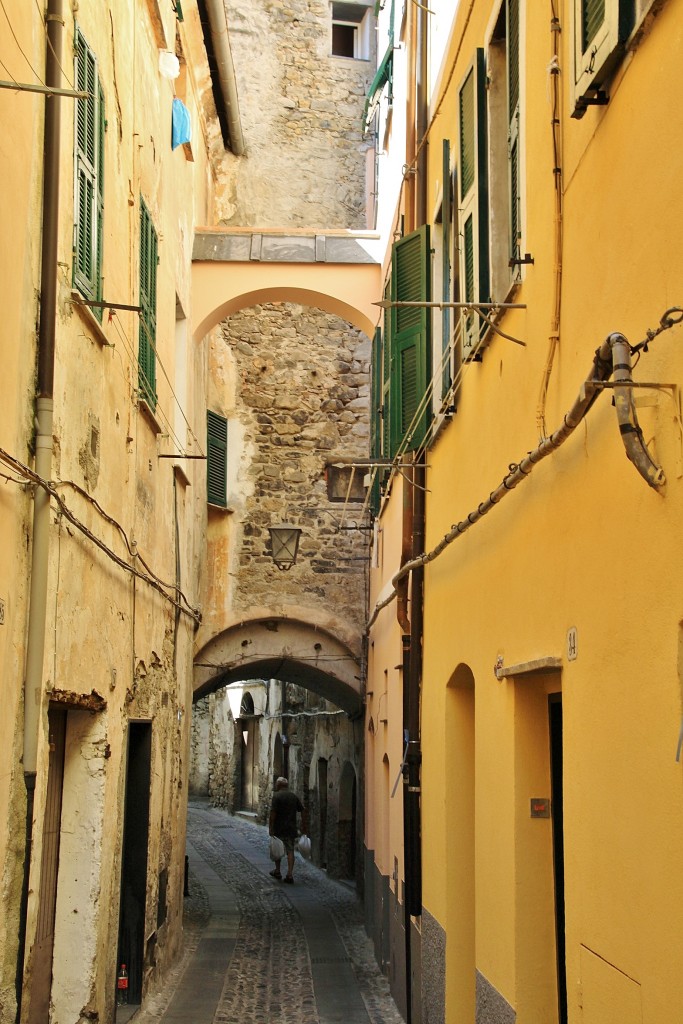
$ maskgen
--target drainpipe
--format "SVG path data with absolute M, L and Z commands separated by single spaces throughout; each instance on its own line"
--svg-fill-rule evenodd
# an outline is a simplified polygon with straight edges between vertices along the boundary
M 24 724 L 23 765 L 27 797 L 25 853 L 16 984 L 19 1020 L 21 1009 L 29 885 L 35 891 L 39 889 L 40 879 L 31 880 L 32 834 L 38 743 L 43 686 L 50 520 L 50 498 L 46 491 L 37 486 L 34 495 L 34 505 L 30 592 L 24 695 Z M 61 99 L 57 94 L 45 99 L 41 278 L 36 405 L 35 471 L 42 479 L 50 480 L 52 472 L 54 361 L 57 293 L 59 154 Z M 46 86 L 60 88 L 63 31 L 64 27 L 62 0 L 48 0 L 46 16 Z
M 213 47 L 216 60 L 221 94 L 225 105 L 230 137 L 230 148 L 236 156 L 244 155 L 244 141 L 240 119 L 236 81 L 227 28 L 224 0 L 205 0 L 210 27 Z
M 409 653 L 404 674 L 404 741 L 406 748 L 404 771 L 404 919 L 406 962 L 406 1022 L 411 1024 L 413 1016 L 411 928 L 411 917 L 421 915 L 422 904 L 420 700 L 423 658 L 423 605 L 424 567 L 420 564 L 410 573 L 410 624 Z M 427 223 L 427 145 L 425 141 L 427 129 L 427 73 L 428 13 L 426 5 L 420 5 L 417 12 L 415 102 L 415 119 L 417 154 L 414 197 L 414 222 L 416 227 Z M 412 475 L 412 557 L 414 561 L 424 550 L 425 532 L 425 453 L 416 454 Z

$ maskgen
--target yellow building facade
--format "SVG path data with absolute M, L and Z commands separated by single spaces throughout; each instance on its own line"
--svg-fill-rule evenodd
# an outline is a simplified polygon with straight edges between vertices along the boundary
M 404 187 L 398 209 L 408 227 L 428 226 L 412 276 L 401 269 L 399 240 L 386 267 L 387 312 L 378 346 L 376 455 L 394 461 L 379 504 L 370 610 L 367 723 L 368 855 L 372 934 L 398 990 L 405 984 L 405 926 L 410 921 L 407 999 L 412 1020 L 523 1024 L 670 1021 L 680 1012 L 683 893 L 677 866 L 681 832 L 681 519 L 683 512 L 680 411 L 683 246 L 676 230 L 682 160 L 672 140 L 681 128 L 683 11 L 679 3 L 488 2 L 460 2 L 407 170 L 423 194 L 424 218 L 406 208 Z M 421 659 L 418 732 L 406 730 L 402 683 L 410 670 L 401 641 L 413 631 L 409 657 Z M 424 476 L 425 535 L 419 559 L 404 541 L 415 530 L 421 472 Z M 419 817 L 406 827 L 401 801 L 419 793 Z M 421 831 L 421 860 L 403 852 L 416 822 Z M 419 73 L 418 32 L 411 39 L 409 18 L 405 40 Z M 420 895 L 417 913 L 407 914 L 403 887 Z M 427 310 L 424 302 L 490 304 L 464 310 L 452 305 Z M 431 384 L 411 390 L 411 365 Z M 413 743 L 416 774 L 401 768 Z M 403 342 L 409 313 L 416 342 Z
M 121 964 L 126 963 L 130 1003 L 152 989 L 176 956 L 181 945 L 187 775 L 195 632 L 199 621 L 199 563 L 206 526 L 206 342 L 192 340 L 191 258 L 194 226 L 220 216 L 219 170 L 237 157 L 221 134 L 198 5 L 142 0 L 133 4 L 10 3 L 3 8 L 0 99 L 3 243 L 0 259 L 4 312 L 0 340 L 6 387 L 0 415 L 0 683 L 4 705 L 0 733 L 0 1021 L 112 1020 Z

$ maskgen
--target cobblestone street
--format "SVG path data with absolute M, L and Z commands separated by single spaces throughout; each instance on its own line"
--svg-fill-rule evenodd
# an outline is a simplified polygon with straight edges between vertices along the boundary
M 401 1024 L 402 1020 L 389 993 L 388 983 L 376 965 L 372 947 L 363 927 L 363 908 L 352 887 L 332 880 L 297 854 L 293 886 L 286 886 L 268 876 L 272 865 L 267 855 L 267 829 L 199 801 L 191 801 L 188 813 L 189 896 L 185 899 L 185 941 L 183 953 L 163 990 L 148 998 L 144 1007 L 131 1017 L 132 1007 L 119 1007 L 117 1022 L 133 1019 L 136 1024 L 322 1024 Z

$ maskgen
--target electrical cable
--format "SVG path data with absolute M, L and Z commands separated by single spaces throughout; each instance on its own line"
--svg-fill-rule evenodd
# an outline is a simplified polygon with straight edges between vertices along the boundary
M 376 604 L 366 626 L 366 634 L 375 621 L 380 611 L 389 605 L 398 595 L 396 587 L 401 580 L 416 568 L 421 568 L 436 558 L 453 542 L 484 516 L 520 483 L 530 475 L 536 464 L 558 449 L 581 423 L 594 403 L 601 389 L 597 386 L 620 368 L 610 362 L 603 356 L 603 349 L 615 339 L 626 344 L 631 352 L 645 348 L 653 338 L 663 331 L 683 322 L 683 307 L 672 307 L 662 315 L 658 329 L 648 331 L 645 341 L 636 346 L 630 346 L 621 335 L 610 335 L 605 343 L 596 352 L 590 375 L 584 380 L 580 394 L 560 425 L 550 437 L 544 438 L 534 450 L 527 453 L 519 463 L 510 463 L 508 473 L 487 498 L 483 501 L 462 520 L 454 525 L 434 548 L 406 562 L 391 579 L 392 591 L 386 598 Z M 663 474 L 652 460 L 647 448 L 643 445 L 643 455 L 650 459 L 653 472 L 647 475 L 636 462 L 636 468 L 651 486 L 661 486 Z M 637 422 L 633 427 L 633 433 L 639 433 Z M 625 382 L 630 382 L 630 365 L 627 369 L 629 375 Z
M 2 9 L 8 24 L 11 33 L 15 41 L 20 52 L 39 83 L 46 88 L 46 84 L 32 65 L 28 57 L 23 49 L 15 32 L 4 4 L 4 0 L 0 0 L 0 6 Z M 15 81 L 14 77 L 11 76 L 13 81 Z
M 166 583 L 151 570 L 145 560 L 132 547 L 122 527 L 111 517 L 104 513 L 104 517 L 117 528 L 124 540 L 125 546 L 131 557 L 139 561 L 148 572 L 143 573 L 128 563 L 113 551 L 84 524 L 78 518 L 55 489 L 56 485 L 45 480 L 2 448 L 0 448 L 0 460 L 17 472 L 28 481 L 43 488 L 55 502 L 61 515 L 122 569 L 153 588 L 172 605 L 191 617 L 198 624 L 201 620 L 201 613 L 191 605 L 184 593 L 174 584 Z M 102 511 L 100 505 L 93 499 L 89 500 L 98 511 Z M 77 484 L 70 484 L 78 491 L 85 494 Z M 62 480 L 58 486 L 66 485 Z

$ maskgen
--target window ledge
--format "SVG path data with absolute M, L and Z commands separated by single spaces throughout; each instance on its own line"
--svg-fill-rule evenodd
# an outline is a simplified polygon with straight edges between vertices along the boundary
M 96 341 L 103 347 L 114 347 L 113 343 L 109 341 L 100 323 L 93 313 L 91 308 L 85 304 L 82 294 L 77 289 L 71 289 L 71 297 L 70 302 L 87 328 L 91 331 L 94 336 Z
M 210 512 L 217 514 L 234 514 L 235 508 L 231 506 L 227 505 L 218 505 L 207 500 L 207 506 Z
M 185 487 L 191 486 L 191 482 L 183 465 L 179 462 L 175 462 L 173 465 L 173 473 L 177 480 Z
M 498 680 L 518 676 L 525 676 L 551 672 L 561 671 L 563 666 L 563 660 L 559 657 L 549 656 L 507 666 L 502 663 L 502 659 L 495 665 L 495 675 Z
M 155 434 L 159 435 L 163 433 L 163 429 L 153 409 L 145 399 L 140 397 L 137 403 L 139 412 L 142 412 L 144 418 L 152 429 Z

